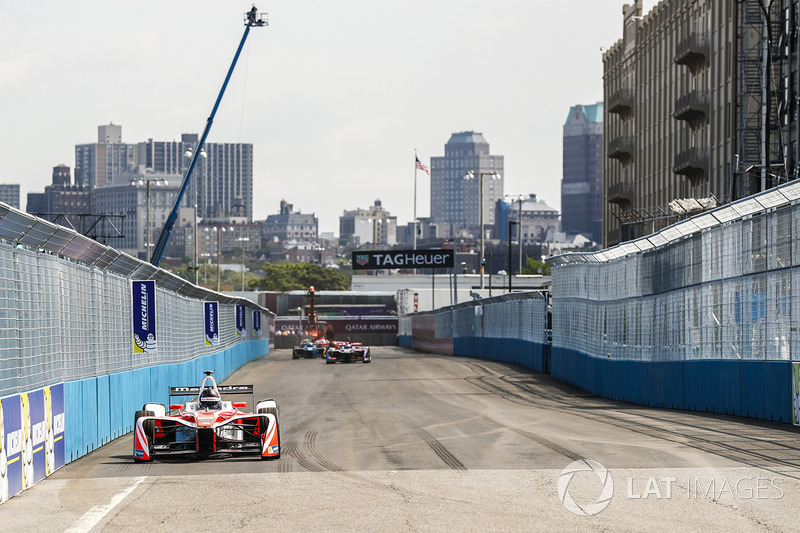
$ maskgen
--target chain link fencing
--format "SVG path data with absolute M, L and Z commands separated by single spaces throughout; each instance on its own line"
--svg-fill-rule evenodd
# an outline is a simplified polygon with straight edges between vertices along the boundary
M 268 335 L 271 312 L 249 300 L 232 297 L 196 286 L 172 274 L 62 227 L 0 204 L 0 397 L 48 386 L 60 382 L 73 381 L 157 365 L 182 362 L 221 351 L 238 343 Z M 154 280 L 156 284 L 156 329 L 159 334 L 156 353 L 133 353 L 131 280 Z M 219 301 L 219 345 L 205 345 L 203 301 Z M 262 332 L 257 336 L 249 317 L 246 335 L 236 335 L 236 305 L 262 313 Z

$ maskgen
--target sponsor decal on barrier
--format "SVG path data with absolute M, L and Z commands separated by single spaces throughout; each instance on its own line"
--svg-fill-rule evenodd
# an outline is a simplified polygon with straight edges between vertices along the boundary
M 217 346 L 219 343 L 219 331 L 218 308 L 218 302 L 204 302 L 205 346 Z
M 454 267 L 454 251 L 450 249 L 432 249 L 428 250 L 403 250 L 381 251 L 352 251 L 352 266 L 354 270 L 377 269 L 405 269 L 428 268 L 439 269 L 450 268 Z
M 131 282 L 132 300 L 132 336 L 134 353 L 157 353 L 156 332 L 155 281 L 151 280 Z
M 246 336 L 246 309 L 245 305 L 236 305 L 236 328 L 237 336 Z
M 262 318 L 260 310 L 253 310 L 253 331 L 255 336 L 261 336 L 262 332 L 261 319 Z
M 794 425 L 800 425 L 800 363 L 793 362 L 791 375 L 792 383 L 792 420 Z
M 64 388 L 63 383 L 26 393 L 0 398 L 0 502 L 3 502 L 48 476 L 65 464 Z
M 325 321 L 330 331 L 334 332 L 334 339 L 336 334 L 365 333 L 375 333 L 396 334 L 398 330 L 398 321 L 396 317 L 360 317 L 326 317 Z M 276 334 L 304 334 L 308 327 L 308 322 L 306 318 L 300 319 L 295 318 L 289 319 L 276 318 L 274 322 L 276 330 Z

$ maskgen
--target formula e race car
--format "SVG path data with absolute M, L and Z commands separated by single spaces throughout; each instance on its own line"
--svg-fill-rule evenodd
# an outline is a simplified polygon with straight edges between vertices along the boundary
M 352 342 L 349 340 L 341 342 L 333 341 L 326 352 L 326 364 L 332 364 L 338 362 L 348 363 L 352 362 L 361 361 L 364 363 L 371 363 L 370 348 L 364 346 L 359 342 Z
M 150 461 L 157 455 L 182 455 L 211 456 L 219 454 L 257 454 L 262 459 L 276 459 L 280 457 L 280 434 L 278 422 L 278 405 L 274 399 L 262 400 L 255 404 L 255 414 L 239 410 L 247 408 L 247 402 L 222 401 L 221 394 L 253 394 L 253 385 L 218 385 L 212 375 L 214 371 L 205 371 L 200 387 L 169 387 L 169 412 L 164 405 L 159 403 L 146 403 L 142 410 L 135 413 L 134 439 L 134 461 Z M 172 404 L 172 397 L 191 396 L 192 400 L 182 404 Z
M 314 341 L 307 339 L 302 341 L 300 345 L 293 348 L 293 352 L 292 359 L 305 358 L 309 358 L 324 357 L 326 351 L 330 344 L 327 339 L 319 339 Z

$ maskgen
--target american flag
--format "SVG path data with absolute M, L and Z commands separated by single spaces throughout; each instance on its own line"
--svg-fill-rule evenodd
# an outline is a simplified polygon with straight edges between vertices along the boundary
M 421 170 L 430 175 L 428 167 L 424 165 L 419 161 L 418 157 L 415 156 L 416 161 L 416 165 L 415 165 L 417 169 Z

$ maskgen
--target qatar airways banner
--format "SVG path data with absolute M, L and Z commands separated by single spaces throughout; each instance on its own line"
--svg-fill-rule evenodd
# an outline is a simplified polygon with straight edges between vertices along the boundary
M 132 311 L 133 347 L 134 353 L 156 353 L 157 349 L 156 338 L 156 325 L 155 284 L 154 279 L 144 281 L 131 281 L 132 297 Z
M 50 475 L 65 464 L 65 447 L 64 390 L 63 383 L 26 393 L 0 398 L 0 503 L 30 487 L 35 483 Z
M 437 269 L 452 268 L 454 264 L 454 251 L 450 249 L 433 249 L 429 250 L 402 250 L 380 251 L 352 251 L 352 269 L 357 270 L 382 269 L 403 269 L 432 268 Z
M 204 302 L 204 315 L 205 345 L 210 346 L 217 346 L 219 343 L 219 330 L 218 307 L 218 302 Z
M 348 335 L 358 333 L 381 334 L 397 334 L 398 328 L 398 317 L 325 317 L 324 321 L 327 337 L 332 340 L 344 340 Z M 276 335 L 301 335 L 306 334 L 309 326 L 307 318 L 296 318 L 276 317 L 274 320 Z

